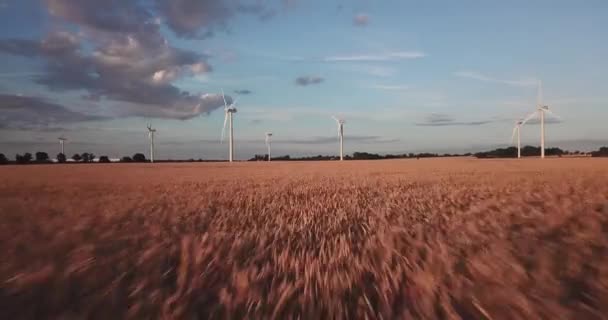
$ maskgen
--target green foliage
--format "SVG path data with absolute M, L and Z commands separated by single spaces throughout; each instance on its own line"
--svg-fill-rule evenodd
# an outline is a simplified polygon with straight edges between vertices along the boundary
M 26 153 L 23 155 L 17 154 L 15 158 L 17 163 L 20 164 L 24 164 L 28 163 L 32 160 L 32 156 L 30 153 Z
M 136 153 L 132 158 L 134 162 L 146 162 L 146 158 L 144 154 L 140 153 Z
M 592 155 L 592 157 L 608 157 L 608 147 L 601 147 L 600 149 L 591 153 Z
M 57 154 L 56 158 L 58 163 L 65 163 L 66 161 L 66 156 L 62 153 L 58 153 L 60 154 Z
M 35 154 L 35 158 L 36 162 L 47 162 L 49 159 L 49 157 L 47 153 L 45 152 L 36 152 Z

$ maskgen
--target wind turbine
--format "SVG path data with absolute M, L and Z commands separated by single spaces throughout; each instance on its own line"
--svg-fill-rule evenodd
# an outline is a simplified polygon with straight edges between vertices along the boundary
M 61 136 L 58 138 L 61 148 L 61 152 L 64 156 L 65 155 L 64 150 L 64 144 L 67 139 L 67 138 L 63 137 L 65 136 Z
M 517 135 L 517 157 L 520 158 L 521 158 L 521 127 L 523 124 L 524 123 L 522 119 L 521 119 L 517 121 L 516 121 L 515 125 L 513 129 L 512 141 L 513 143 L 516 135 Z
M 545 118 L 545 113 L 548 113 L 559 118 L 558 116 L 549 110 L 549 106 L 543 105 L 542 100 L 542 83 L 539 79 L 538 86 L 537 97 L 536 110 L 532 113 L 527 116 L 522 123 L 522 125 L 534 117 L 538 114 L 540 118 L 541 130 L 541 158 L 545 158 L 545 126 L 544 122 Z
M 334 116 L 331 117 L 336 121 L 336 122 L 338 126 L 338 132 L 340 143 L 340 161 L 343 161 L 343 141 L 344 133 L 343 126 L 345 122 L 343 119 L 340 119 Z
M 238 98 L 233 101 L 230 105 L 227 104 L 224 93 L 222 88 L 222 95 L 224 103 L 225 108 L 224 109 L 225 114 L 224 123 L 222 131 L 221 139 L 222 143 L 225 135 L 226 125 L 229 119 L 229 162 L 233 162 L 234 151 L 233 130 L 233 114 L 237 112 L 237 109 L 235 108 L 236 102 Z
M 153 129 L 150 123 L 147 126 L 150 142 L 150 160 L 152 164 L 154 161 L 154 135 L 156 131 L 156 129 Z
M 271 138 L 273 134 L 270 132 L 266 132 L 266 137 L 265 141 L 268 151 L 268 160 L 270 163 L 271 159 Z

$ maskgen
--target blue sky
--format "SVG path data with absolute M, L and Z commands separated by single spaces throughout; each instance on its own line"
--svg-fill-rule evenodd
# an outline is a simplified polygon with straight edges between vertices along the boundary
M 133 1 L 55 0 L 0 1 L 0 151 L 11 157 L 16 153 L 42 151 L 55 155 L 59 150 L 58 135 L 67 136 L 66 153 L 91 152 L 117 157 L 147 150 L 146 122 L 151 122 L 157 129 L 157 158 L 227 158 L 227 145 L 218 143 L 224 116 L 219 94 L 223 88 L 230 100 L 238 98 L 235 120 L 236 152 L 238 160 L 264 153 L 264 132 L 273 131 L 273 154 L 312 155 L 338 153 L 337 129 L 332 114 L 345 118 L 345 152 L 361 151 L 385 153 L 420 152 L 464 152 L 508 145 L 514 121 L 534 111 L 538 79 L 542 80 L 544 101 L 562 119 L 547 126 L 548 145 L 574 149 L 591 149 L 608 143 L 606 80 L 608 48 L 608 3 L 604 1 L 537 0 L 533 1 L 319 1 L 283 0 L 272 1 L 168 0 Z M 522 130 L 524 144 L 538 144 L 539 125 L 531 123 Z

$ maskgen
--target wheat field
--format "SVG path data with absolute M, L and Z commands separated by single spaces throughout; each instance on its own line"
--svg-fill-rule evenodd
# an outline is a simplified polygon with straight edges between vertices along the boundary
M 105 319 L 134 318 L 195 319 L 199 318 L 302 319 L 559 319 L 603 319 L 608 313 L 608 161 L 600 159 L 486 160 L 458 158 L 442 159 L 328 162 L 287 162 L 265 163 L 33 165 L 0 167 L 0 319 Z

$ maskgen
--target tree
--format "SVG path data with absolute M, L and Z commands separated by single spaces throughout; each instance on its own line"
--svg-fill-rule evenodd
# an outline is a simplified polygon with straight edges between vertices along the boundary
M 91 153 L 85 152 L 86 153 L 82 153 L 81 157 L 83 162 L 92 162 L 95 156 Z
M 58 153 L 60 154 L 57 154 L 56 158 L 58 163 L 65 163 L 66 161 L 66 156 L 62 153 Z
M 8 160 L 4 154 L 0 153 L 0 165 L 7 164 L 8 162 Z
M 74 154 L 72 157 L 72 159 L 76 162 L 78 162 L 82 160 L 82 159 L 81 155 L 77 154 Z
M 125 156 L 121 158 L 121 162 L 132 162 L 132 161 L 131 157 Z
M 32 156 L 30 153 L 26 153 L 23 155 L 17 154 L 15 158 L 17 163 L 22 164 L 24 164 L 29 162 L 32 160 Z
M 108 157 L 106 156 L 100 156 L 99 159 L 99 163 L 110 163 L 110 161 Z
M 592 157 L 608 157 L 608 147 L 601 147 L 600 149 L 591 153 L 592 155 Z
M 132 158 L 134 162 L 146 162 L 146 158 L 144 154 L 140 153 L 136 153 Z
M 49 160 L 49 157 L 47 153 L 45 152 L 36 152 L 35 157 L 36 162 L 45 162 Z

